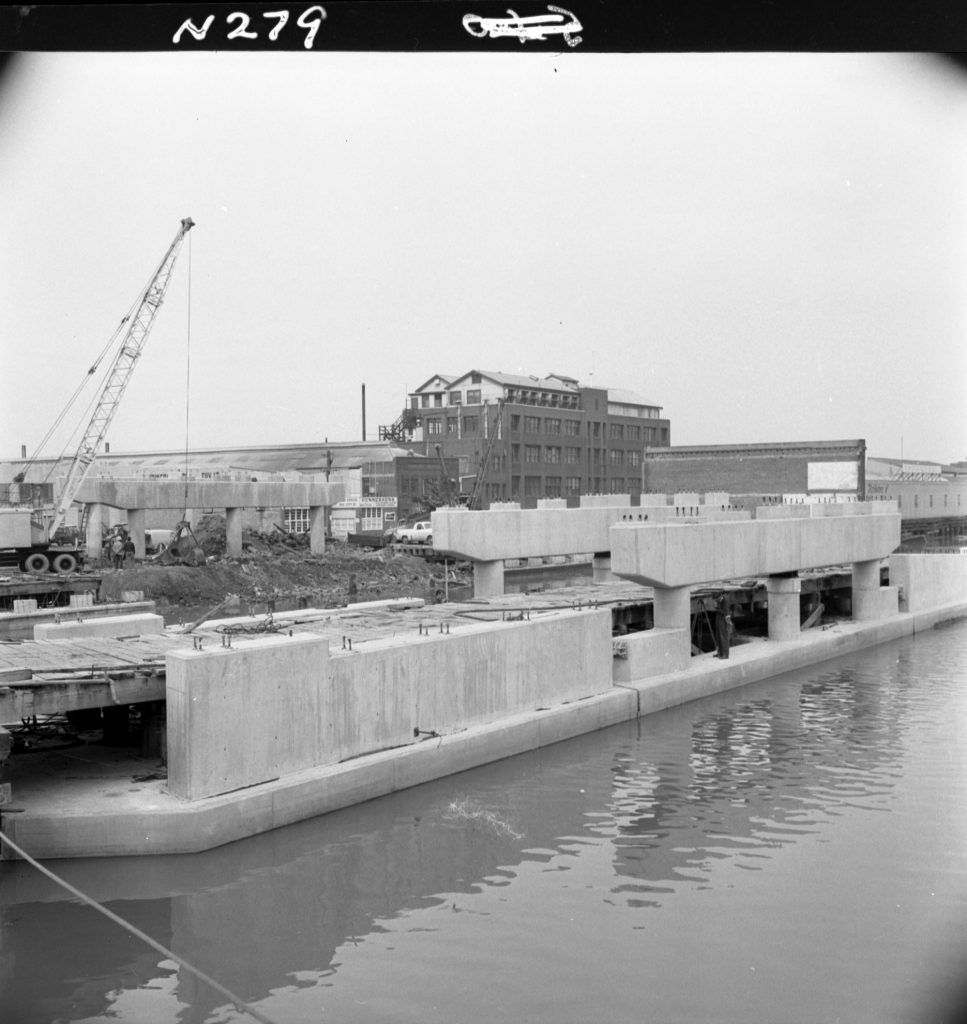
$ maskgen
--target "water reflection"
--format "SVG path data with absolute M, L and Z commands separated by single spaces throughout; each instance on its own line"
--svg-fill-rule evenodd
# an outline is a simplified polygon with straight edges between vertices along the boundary
M 60 874 L 253 1004 L 304 995 L 314 1006 L 353 974 L 361 949 L 396 950 L 404 932 L 443 958 L 449 945 L 474 942 L 475 929 L 506 915 L 509 938 L 474 954 L 530 964 L 537 947 L 550 958 L 573 956 L 555 945 L 563 916 L 577 906 L 593 932 L 598 910 L 635 915 L 624 927 L 642 934 L 642 909 L 670 943 L 680 926 L 662 912 L 674 906 L 680 915 L 693 893 L 726 894 L 741 884 L 741 873 L 769 874 L 790 870 L 782 852 L 801 843 L 828 844 L 835 836 L 842 859 L 867 857 L 863 843 L 876 837 L 871 822 L 893 813 L 924 742 L 952 705 L 964 715 L 963 673 L 931 655 L 929 686 L 924 687 L 925 655 L 911 641 L 686 706 L 197 856 L 51 864 Z M 223 998 L 86 907 L 64 900 L 63 893 L 23 864 L 0 865 L 0 1003 L 10 1024 L 100 1020 L 136 1001 L 142 1019 L 192 1022 L 243 1019 L 225 1008 Z M 805 909 L 800 919 L 804 928 L 828 926 L 828 910 Z M 727 934 L 763 926 L 733 909 Z M 601 932 L 587 938 L 606 946 L 620 918 L 601 919 Z M 860 817 L 862 837 L 844 841 L 844 824 Z M 365 984 L 375 993 L 393 985 L 377 976 Z M 748 891 L 743 906 L 758 907 L 762 891 Z M 884 872 L 909 871 L 906 865 L 884 860 Z M 821 937 L 807 934 L 796 940 L 804 949 Z M 963 811 L 965 796 L 943 780 Z M 775 906 L 789 895 L 779 889 L 770 896 Z M 458 992 L 436 996 L 452 1007 Z M 411 973 L 426 969 L 420 961 L 407 965 Z M 525 921 L 529 938 L 514 940 Z M 159 1013 L 143 1015 L 154 1000 Z

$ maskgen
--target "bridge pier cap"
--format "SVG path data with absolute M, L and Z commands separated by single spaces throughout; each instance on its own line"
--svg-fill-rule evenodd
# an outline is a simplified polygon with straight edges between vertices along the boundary
M 610 528 L 613 574 L 650 587 L 678 587 L 748 576 L 769 576 L 809 568 L 880 560 L 890 555 L 900 543 L 900 516 L 896 514 L 870 514 L 841 517 L 732 521 L 675 524 L 617 523 Z

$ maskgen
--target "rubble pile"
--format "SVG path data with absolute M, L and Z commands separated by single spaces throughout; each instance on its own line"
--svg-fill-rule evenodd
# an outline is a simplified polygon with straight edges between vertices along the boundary
M 119 600 L 123 591 L 142 591 L 146 600 L 154 600 L 160 606 L 194 607 L 234 598 L 250 607 L 274 604 L 279 608 L 296 606 L 331 607 L 356 601 L 408 596 L 437 599 L 446 587 L 471 584 L 470 566 L 449 566 L 445 584 L 443 566 L 418 557 L 397 553 L 391 548 L 371 549 L 334 541 L 328 541 L 324 555 L 311 554 L 307 535 L 288 534 L 276 527 L 268 531 L 243 531 L 242 556 L 234 559 L 225 554 L 225 518 L 208 515 L 192 528 L 196 544 L 205 554 L 203 565 L 168 564 L 147 560 L 105 572 L 99 598 L 104 601 Z

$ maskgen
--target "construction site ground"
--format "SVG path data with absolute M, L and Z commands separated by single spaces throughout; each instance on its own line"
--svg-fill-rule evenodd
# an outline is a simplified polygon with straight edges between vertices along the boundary
M 374 549 L 330 540 L 323 555 L 310 552 L 307 536 L 286 534 L 278 530 L 266 533 L 244 531 L 242 557 L 232 558 L 225 554 L 224 518 L 207 516 L 192 530 L 201 553 L 197 564 L 173 564 L 167 556 L 127 562 L 124 568 L 112 569 L 108 563 L 90 566 L 103 574 L 100 601 L 121 600 L 124 592 L 141 591 L 145 600 L 155 600 L 161 612 L 166 606 L 190 608 L 227 602 L 226 613 L 240 607 L 243 612 L 273 603 L 280 609 L 301 606 L 332 607 L 343 603 L 406 596 L 423 597 L 430 600 L 443 589 L 470 583 L 470 566 L 442 564 L 386 547 Z

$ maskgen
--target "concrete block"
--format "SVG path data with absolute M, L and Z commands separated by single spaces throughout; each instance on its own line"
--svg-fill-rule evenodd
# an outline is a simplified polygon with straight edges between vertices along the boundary
M 887 586 L 861 590 L 854 589 L 852 595 L 852 620 L 858 622 L 874 622 L 894 618 L 899 612 L 899 588 L 895 586 Z
M 69 600 L 69 607 L 76 608 L 90 607 L 94 605 L 94 593 L 71 593 Z
M 605 608 L 519 622 L 492 623 L 446 635 L 415 636 L 403 644 L 398 636 L 389 641 L 373 643 L 354 653 L 335 651 L 330 658 L 331 698 L 327 706 L 326 756 L 335 761 L 415 742 L 414 728 L 443 735 L 535 709 L 551 708 L 607 691 L 611 686 L 611 613 Z
M 330 685 L 327 674 L 329 647 L 327 639 L 302 633 L 292 637 L 274 637 L 238 643 L 230 648 L 215 646 L 205 650 L 175 650 L 166 656 L 166 683 L 168 738 L 168 789 L 185 800 L 197 800 L 266 782 L 325 762 L 324 717 Z
M 687 667 L 691 660 L 691 640 L 689 628 L 657 628 L 617 638 L 613 643 L 622 653 L 613 657 L 613 679 L 615 683 L 630 683 L 634 681 L 681 670 Z
M 889 559 L 889 573 L 890 585 L 900 589 L 900 609 L 905 612 L 919 612 L 951 604 L 967 601 L 967 556 L 960 554 L 892 554 Z
M 34 640 L 63 639 L 77 637 L 121 637 L 162 634 L 164 630 L 164 620 L 162 616 L 148 613 L 127 615 L 90 617 L 77 621 L 42 623 L 35 625 L 33 630 Z
M 38 611 L 38 604 L 36 599 L 28 598 L 26 599 L 14 599 L 13 604 L 13 611 L 16 613 L 24 614 Z

